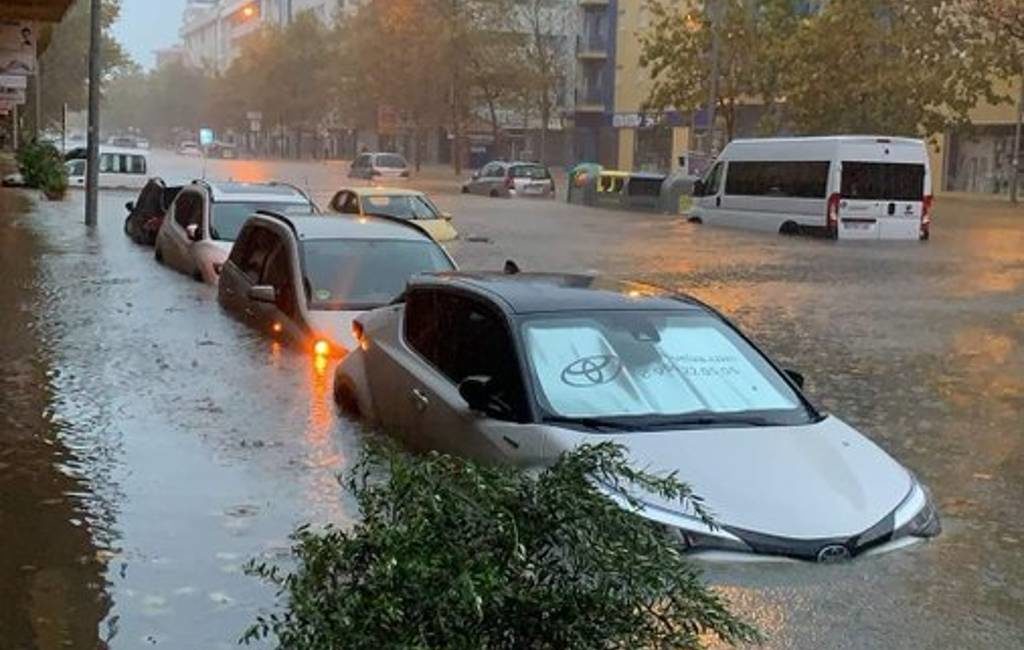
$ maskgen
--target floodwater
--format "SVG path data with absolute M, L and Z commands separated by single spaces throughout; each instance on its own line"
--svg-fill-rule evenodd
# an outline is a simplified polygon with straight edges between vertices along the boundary
M 102 194 L 101 226 L 92 234 L 80 226 L 82 196 L 24 213 L 20 193 L 0 190 L 0 361 L 0 423 L 0 603 L 0 648 L 229 648 L 258 611 L 273 603 L 273 593 L 239 569 L 251 557 L 285 560 L 288 534 L 299 523 L 350 522 L 355 510 L 334 479 L 358 455 L 364 432 L 335 412 L 330 399 L 330 369 L 252 333 L 219 311 L 213 290 L 153 263 L 151 251 L 131 244 L 120 232 L 125 194 Z M 943 517 L 944 534 L 933 542 L 839 566 L 786 563 L 707 566 L 707 578 L 768 634 L 770 648 L 1019 648 L 1024 642 L 1024 213 L 983 201 L 940 200 L 931 243 L 850 244 L 710 229 L 662 216 L 582 209 L 553 202 L 509 201 L 445 194 L 438 198 L 467 240 L 450 247 L 461 266 L 496 268 L 509 257 L 528 270 L 596 270 L 688 290 L 731 315 L 782 364 L 805 372 L 812 397 L 874 439 L 931 487 Z M 337 165 L 210 162 L 210 177 L 281 178 L 308 186 L 321 203 L 345 180 Z M 193 174 L 196 162 L 163 156 L 168 176 Z

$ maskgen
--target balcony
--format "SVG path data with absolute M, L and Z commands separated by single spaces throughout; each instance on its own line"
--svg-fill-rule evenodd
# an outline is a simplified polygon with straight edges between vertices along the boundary
M 604 94 L 598 89 L 584 87 L 576 90 L 575 95 L 575 111 L 578 113 L 602 113 L 606 111 L 606 106 Z
M 583 61 L 605 61 L 608 57 L 608 39 L 600 34 L 586 34 L 577 36 L 576 48 L 577 58 Z

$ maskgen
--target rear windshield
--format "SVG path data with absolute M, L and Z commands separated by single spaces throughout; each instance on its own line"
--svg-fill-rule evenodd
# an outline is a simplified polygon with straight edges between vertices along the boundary
M 410 276 L 418 273 L 453 270 L 452 264 L 439 246 L 431 241 L 366 239 L 362 240 L 334 239 L 330 240 L 308 240 L 302 243 L 304 271 L 309 284 L 311 310 L 365 310 L 388 304 L 403 292 Z
M 402 156 L 395 154 L 381 154 L 376 157 L 376 166 L 383 168 L 405 168 L 407 165 L 406 161 Z
M 510 171 L 510 175 L 514 178 L 547 179 L 551 177 L 549 171 L 546 167 L 537 165 L 522 165 L 518 166 L 513 166 Z
M 244 223 L 258 210 L 268 210 L 287 215 L 301 216 L 314 214 L 313 204 L 260 202 L 214 202 L 212 206 L 211 225 L 211 235 L 214 240 L 227 241 L 235 241 Z
M 853 162 L 843 161 L 842 166 L 841 193 L 844 198 L 851 199 L 901 201 L 923 201 L 925 168 L 924 164 L 895 163 Z

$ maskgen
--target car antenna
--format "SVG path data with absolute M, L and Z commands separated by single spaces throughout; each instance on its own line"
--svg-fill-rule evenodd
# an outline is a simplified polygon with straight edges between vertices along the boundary
M 521 272 L 519 265 L 513 260 L 509 259 L 504 262 L 503 273 L 506 275 L 515 275 Z

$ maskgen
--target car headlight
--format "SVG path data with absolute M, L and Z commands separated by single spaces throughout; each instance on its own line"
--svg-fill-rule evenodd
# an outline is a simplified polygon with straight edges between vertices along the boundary
M 912 475 L 913 485 L 909 494 L 894 512 L 893 531 L 893 538 L 906 536 L 933 537 L 941 533 L 941 524 L 938 513 L 926 488 Z

